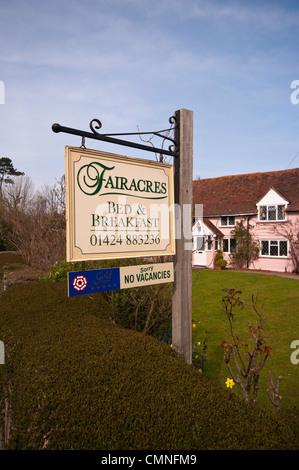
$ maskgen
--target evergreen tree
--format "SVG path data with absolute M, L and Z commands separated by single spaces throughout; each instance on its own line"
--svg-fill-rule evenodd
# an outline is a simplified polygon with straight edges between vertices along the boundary
M 235 227 L 231 232 L 234 237 L 236 241 L 236 247 L 233 253 L 231 253 L 231 261 L 233 266 L 237 268 L 248 268 L 251 262 L 259 258 L 259 254 L 260 248 L 259 241 L 255 240 L 251 232 L 252 226 L 248 223 L 246 228 L 242 219 L 240 222 L 237 222 Z
M 14 182 L 11 176 L 19 176 L 24 175 L 24 173 L 19 171 L 15 168 L 14 167 L 11 159 L 7 157 L 3 157 L 1 158 L 0 159 L 0 199 L 2 196 L 2 191 L 4 182 L 5 183 L 9 184 L 13 184 Z

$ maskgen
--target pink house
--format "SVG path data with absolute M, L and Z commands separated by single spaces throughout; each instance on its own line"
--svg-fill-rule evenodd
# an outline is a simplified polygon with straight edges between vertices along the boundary
M 243 220 L 245 225 L 249 224 L 252 228 L 252 233 L 255 239 L 259 240 L 260 248 L 259 258 L 250 264 L 249 269 L 285 272 L 299 271 L 299 168 L 287 170 L 261 173 L 256 173 L 197 180 L 193 182 L 193 204 L 203 204 L 203 217 L 194 220 L 192 229 L 193 243 L 193 266 L 200 266 L 210 268 L 214 268 L 214 259 L 217 249 L 221 249 L 229 267 L 230 263 L 230 255 L 235 248 L 236 242 L 231 232 L 237 222 Z

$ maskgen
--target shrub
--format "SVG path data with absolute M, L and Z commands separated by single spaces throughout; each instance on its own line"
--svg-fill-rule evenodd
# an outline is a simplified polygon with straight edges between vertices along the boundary
M 217 267 L 217 266 L 221 268 L 221 269 L 225 269 L 227 262 L 228 261 L 224 260 L 222 251 L 221 250 L 217 250 L 214 260 L 214 266 Z
M 119 290 L 106 293 L 113 307 L 113 318 L 115 323 L 123 327 L 140 331 L 146 334 L 152 334 L 158 337 L 167 327 L 172 314 L 172 294 L 171 285 L 167 284 L 157 285 L 152 285 L 136 288 Z
M 44 276 L 40 276 L 39 279 L 40 281 L 51 282 L 58 282 L 67 280 L 67 276 L 68 272 L 75 271 L 81 271 L 89 269 L 95 269 L 99 267 L 99 263 L 90 261 L 74 262 L 68 262 L 63 259 L 63 260 L 56 262 L 48 271 Z

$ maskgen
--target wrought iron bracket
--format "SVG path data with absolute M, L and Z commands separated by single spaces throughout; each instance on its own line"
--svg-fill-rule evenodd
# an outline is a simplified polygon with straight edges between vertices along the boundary
M 90 122 L 89 126 L 92 132 L 88 132 L 63 126 L 57 123 L 52 124 L 52 132 L 59 133 L 61 132 L 81 136 L 82 138 L 82 146 L 84 146 L 85 138 L 89 138 L 103 141 L 115 144 L 139 149 L 156 153 L 162 155 L 168 155 L 174 157 L 178 156 L 177 146 L 175 140 L 167 135 L 163 135 L 163 133 L 172 131 L 176 126 L 176 118 L 173 116 L 169 118 L 169 123 L 175 126 L 163 130 L 151 132 L 122 133 L 102 134 L 97 131 L 103 126 L 98 119 L 94 119 Z M 121 136 L 150 135 L 157 136 L 165 140 L 171 141 L 172 143 L 167 150 L 162 148 L 158 148 L 120 139 L 115 137 Z

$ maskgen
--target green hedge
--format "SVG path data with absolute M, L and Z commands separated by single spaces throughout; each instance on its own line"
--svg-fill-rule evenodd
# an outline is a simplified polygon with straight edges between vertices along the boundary
M 12 388 L 10 397 L 13 424 L 12 435 L 6 449 L 34 450 L 45 449 L 88 449 L 131 450 L 146 449 L 153 450 L 238 449 L 299 449 L 299 413 L 297 408 L 277 412 L 251 408 L 238 399 L 230 390 L 223 390 L 198 372 L 194 366 L 187 365 L 169 346 L 141 333 L 120 328 L 109 321 L 111 308 L 102 295 L 67 298 L 67 283 L 50 283 L 35 282 L 8 289 L 0 298 L 0 338 L 6 345 L 6 364 L 0 368 L 2 410 L 9 380 Z

